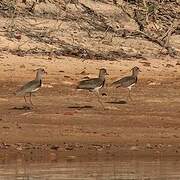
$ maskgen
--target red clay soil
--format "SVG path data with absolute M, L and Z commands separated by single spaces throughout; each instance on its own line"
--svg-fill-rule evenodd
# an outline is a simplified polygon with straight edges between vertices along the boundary
M 180 76 L 180 69 L 176 60 L 148 60 L 149 64 L 141 61 L 92 61 L 88 60 L 83 62 L 77 59 L 58 59 L 50 60 L 41 58 L 19 58 L 15 56 L 8 56 L 0 61 L 0 128 L 0 153 L 29 154 L 37 152 L 43 155 L 47 152 L 50 156 L 71 157 L 87 157 L 108 156 L 115 157 L 125 155 L 172 156 L 180 155 Z M 110 74 L 107 78 L 106 87 L 100 92 L 108 94 L 101 97 L 106 108 L 104 111 L 99 104 L 95 95 L 86 91 L 77 91 L 75 87 L 79 80 L 86 76 L 91 77 L 97 76 L 99 68 L 105 67 Z M 16 97 L 13 93 L 22 85 L 26 82 L 34 78 L 35 74 L 33 70 L 39 67 L 43 67 L 48 71 L 48 75 L 44 77 L 44 85 L 40 91 L 33 96 L 34 107 L 29 109 L 25 109 L 23 97 Z M 127 101 L 127 89 L 115 89 L 110 86 L 111 82 L 126 75 L 130 74 L 130 70 L 134 65 L 139 66 L 142 72 L 139 76 L 138 84 L 133 88 L 132 93 L 133 101 Z

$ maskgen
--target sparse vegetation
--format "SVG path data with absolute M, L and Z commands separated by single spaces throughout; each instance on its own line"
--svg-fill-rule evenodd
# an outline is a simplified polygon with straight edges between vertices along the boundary
M 127 45 L 123 45 L 124 40 L 144 41 L 154 43 L 157 51 L 153 56 L 166 55 L 170 55 L 171 57 L 175 57 L 179 56 L 180 52 L 179 48 L 171 42 L 171 36 L 180 36 L 180 24 L 178 20 L 180 19 L 179 1 L 171 1 L 135 0 L 131 1 L 125 0 L 119 0 L 88 1 L 87 4 L 78 0 L 24 0 L 2 0 L 0 3 L 0 15 L 3 20 L 0 27 L 1 35 L 5 35 L 10 41 L 18 41 L 17 47 L 9 50 L 12 53 L 21 56 L 32 54 L 41 54 L 58 57 L 62 55 L 82 58 L 87 59 L 107 59 L 114 60 L 118 58 L 123 58 L 127 59 L 132 58 L 146 58 L 148 52 L 143 49 L 140 50 L 134 47 L 127 50 Z M 101 4 L 110 9 L 104 11 L 100 8 Z M 99 47 L 95 49 L 93 44 L 98 44 Z M 2 50 L 7 51 L 9 47 Z

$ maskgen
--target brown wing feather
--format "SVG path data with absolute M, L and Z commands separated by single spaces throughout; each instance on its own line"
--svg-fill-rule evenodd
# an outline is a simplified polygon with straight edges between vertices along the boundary
M 98 87 L 99 87 L 104 85 L 104 81 L 103 81 L 99 78 L 94 78 L 92 79 L 80 81 L 78 87 L 77 85 L 77 89 L 90 89 L 90 90 L 95 88 Z
M 29 93 L 36 89 L 41 87 L 42 82 L 37 80 L 32 80 L 34 81 L 31 81 L 26 84 L 19 89 L 16 93 L 16 95 L 24 95 L 25 93 Z
M 114 85 L 116 85 L 116 87 L 127 87 L 137 82 L 137 77 L 132 76 L 129 76 L 125 77 L 112 83 Z

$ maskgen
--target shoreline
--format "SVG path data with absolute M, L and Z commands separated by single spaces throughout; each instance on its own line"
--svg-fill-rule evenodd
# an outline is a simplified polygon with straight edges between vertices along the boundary
M 1 61 L 1 67 L 0 109 L 1 107 L 0 123 L 1 127 L 0 142 L 10 144 L 5 151 L 9 149 L 17 154 L 26 153 L 27 150 L 16 144 L 22 143 L 26 146 L 31 143 L 29 150 L 35 151 L 33 146 L 39 144 L 42 151 L 47 151 L 59 154 L 74 154 L 79 157 L 92 156 L 96 155 L 103 156 L 109 155 L 116 158 L 116 153 L 126 155 L 141 156 L 179 156 L 180 148 L 178 144 L 180 136 L 179 130 L 180 126 L 179 117 L 180 117 L 179 104 L 179 83 L 180 71 L 176 65 L 177 61 L 163 60 L 149 60 L 150 66 L 147 66 L 138 60 L 133 61 L 128 61 L 120 60 L 116 62 L 106 61 L 93 61 L 87 60 L 83 62 L 80 60 L 70 58 L 70 61 L 53 59 L 53 61 L 38 58 L 39 64 L 35 64 L 37 61 L 37 57 L 25 58 L 9 56 Z M 102 100 L 108 109 L 105 111 L 102 110 L 93 94 L 85 91 L 77 92 L 74 87 L 79 80 L 86 76 L 91 77 L 96 77 L 100 67 L 106 67 L 110 75 L 107 79 L 107 86 L 114 80 L 130 73 L 129 69 L 135 65 L 139 66 L 142 69 L 137 86 L 133 89 L 132 94 L 134 101 L 123 104 L 117 102 L 124 100 L 127 94 L 126 90 L 122 89 L 115 91 L 109 86 L 105 87 L 102 91 L 107 93 L 107 96 L 102 96 Z M 24 104 L 23 98 L 14 96 L 13 92 L 25 82 L 35 76 L 33 70 L 41 66 L 48 70 L 48 76 L 44 78 L 44 86 L 33 98 L 36 105 L 33 109 L 26 110 L 22 108 Z M 57 146 L 59 150 L 54 150 L 49 147 L 45 147 L 49 144 Z M 3 145 L 1 143 L 0 153 L 4 153 Z M 172 64 L 170 68 L 166 68 L 166 64 Z M 11 61 L 13 57 L 13 64 L 7 66 Z M 66 151 L 65 146 L 70 149 Z

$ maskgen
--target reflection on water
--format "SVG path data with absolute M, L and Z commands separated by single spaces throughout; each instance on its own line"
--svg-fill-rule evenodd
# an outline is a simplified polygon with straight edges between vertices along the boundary
M 15 180 L 13 179 L 20 180 L 152 180 L 150 179 L 157 180 L 180 180 L 180 162 L 178 159 L 169 161 L 170 160 L 157 160 L 153 161 L 147 160 L 127 160 L 109 161 L 87 162 L 79 162 L 73 161 L 46 163 L 30 163 L 24 162 L 19 159 L 16 163 L 4 164 L 0 164 L 0 180 Z

